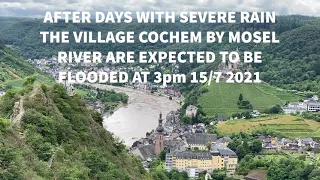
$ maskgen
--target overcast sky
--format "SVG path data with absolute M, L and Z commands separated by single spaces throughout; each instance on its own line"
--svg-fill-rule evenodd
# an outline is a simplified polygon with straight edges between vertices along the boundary
M 72 11 L 88 11 L 93 12 L 98 11 L 102 11 L 106 12 L 111 11 L 174 11 L 178 12 L 183 11 L 255 11 L 275 11 L 279 15 L 301 14 L 302 15 L 320 16 L 320 0 L 0 0 L 0 16 L 38 17 L 43 17 L 46 11 L 61 11 L 65 10 Z

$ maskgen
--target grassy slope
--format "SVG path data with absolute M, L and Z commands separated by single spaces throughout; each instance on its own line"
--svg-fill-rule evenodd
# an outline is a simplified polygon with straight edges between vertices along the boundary
M 0 61 L 1 75 L 5 77 L 7 79 L 16 79 L 20 77 L 23 78 L 28 75 L 35 73 L 37 70 L 18 56 L 13 50 L 9 48 L 4 46 L 0 40 Z
M 220 123 L 217 125 L 218 131 L 225 135 L 243 132 L 252 133 L 258 130 L 268 130 L 272 131 L 289 138 L 304 137 L 315 137 L 320 138 L 320 123 L 312 120 L 300 120 L 298 117 L 289 115 L 275 115 L 277 116 L 272 116 L 254 119 L 248 120 L 232 120 Z
M 148 179 L 143 168 L 141 163 L 137 158 L 127 154 L 125 150 L 121 148 L 124 145 L 119 145 L 110 132 L 106 131 L 102 126 L 95 122 L 83 103 L 77 96 L 73 98 L 68 96 L 62 87 L 58 88 L 57 84 L 53 83 L 51 79 L 44 75 L 38 73 L 35 68 L 25 62 L 7 47 L 3 46 L 0 49 L 0 66 L 2 68 L 0 76 L 5 78 L 4 82 L 0 81 L 0 88 L 10 84 L 15 91 L 8 91 L 6 95 L 0 98 L 0 161 L 5 162 L 0 164 L 0 179 L 100 179 Z M 14 102 L 23 97 L 18 93 L 13 97 L 10 95 L 21 90 L 24 92 L 24 106 L 25 114 L 22 119 L 30 119 L 21 121 L 22 126 L 18 129 L 11 127 L 5 128 L 3 117 L 8 118 L 12 112 Z M 27 91 L 28 87 L 24 87 L 23 84 L 28 76 L 35 76 L 37 80 L 35 84 L 37 90 Z M 48 159 L 43 156 L 50 156 L 54 159 L 51 169 L 49 166 Z M 48 88 L 45 93 L 39 87 L 41 83 L 47 84 Z M 10 67 L 10 73 L 2 70 Z M 31 117 L 29 115 L 37 115 L 39 119 Z M 38 112 L 38 115 L 31 112 Z
M 254 109 L 261 110 L 271 107 L 277 104 L 283 104 L 288 101 L 296 101 L 302 98 L 298 96 L 291 94 L 287 92 L 270 86 L 264 85 L 238 84 L 234 84 L 221 83 L 217 84 L 211 84 L 208 88 L 209 92 L 204 94 L 199 97 L 199 104 L 208 115 L 214 115 L 218 114 L 223 115 L 230 115 L 237 112 L 246 111 L 238 108 L 237 103 L 239 95 L 243 94 L 245 100 L 249 100 L 253 106 Z
M 56 84 L 52 87 L 48 86 L 46 92 L 36 85 L 30 90 L 25 90 L 24 97 L 19 96 L 16 98 L 24 98 L 23 108 L 25 112 L 21 119 L 20 128 L 10 128 L 3 132 L 0 128 L 0 141 L 2 144 L 0 151 L 8 154 L 0 158 L 4 158 L 6 162 L 9 155 L 15 157 L 9 160 L 9 165 L 0 165 L 0 169 L 4 168 L 9 173 L 5 174 L 0 173 L 0 179 L 15 175 L 15 179 L 38 179 L 42 178 L 47 179 L 100 179 L 128 179 L 147 179 L 145 172 L 140 161 L 135 157 L 129 154 L 116 142 L 111 133 L 107 131 L 92 118 L 91 113 L 85 106 L 79 97 L 69 97 L 64 90 L 64 88 Z M 0 102 L 0 109 L 2 114 L 6 114 L 4 108 L 16 101 L 6 96 Z M 53 158 L 53 163 L 50 169 L 48 162 L 49 157 Z M 9 153 L 14 150 L 13 154 Z
M 0 87 L 4 88 L 4 87 L 8 85 L 20 90 L 22 89 L 23 84 L 27 78 L 31 76 L 35 76 L 37 80 L 36 83 L 38 84 L 42 83 L 49 84 L 53 82 L 53 80 L 46 76 L 45 76 L 31 65 L 18 56 L 15 51 L 7 47 L 0 41 Z
M 8 80 L 4 82 L 0 82 L 0 86 L 7 86 L 7 85 L 11 86 L 15 89 L 17 90 L 21 90 L 23 89 L 23 85 L 27 78 L 32 76 L 35 77 L 36 77 L 36 82 L 34 83 L 39 85 L 42 84 L 51 84 L 55 82 L 54 80 L 46 76 L 37 73 L 30 76 L 27 76 L 23 78 L 16 79 L 10 80 Z

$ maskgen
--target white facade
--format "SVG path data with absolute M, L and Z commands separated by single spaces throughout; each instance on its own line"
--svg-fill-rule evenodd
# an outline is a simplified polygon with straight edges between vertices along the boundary
M 195 150 L 208 150 L 207 145 L 203 144 L 188 144 L 190 149 Z
M 290 103 L 286 106 L 283 107 L 284 112 L 287 114 L 301 112 L 299 113 L 307 111 L 312 112 L 320 112 L 320 102 L 293 102 L 295 103 Z
M 196 106 L 190 105 L 186 108 L 186 115 L 189 117 L 195 117 L 197 113 L 198 108 Z
M 172 156 L 173 158 L 172 154 L 168 153 L 166 155 L 165 164 L 165 168 L 168 172 L 169 171 L 172 169 Z
M 195 168 L 189 168 L 187 169 L 188 177 L 193 178 L 198 177 L 198 173 Z
M 320 102 L 315 102 L 313 103 L 308 103 L 307 111 L 308 110 L 310 112 L 320 112 Z
M 289 103 L 288 105 L 283 107 L 283 112 L 284 110 L 285 114 L 288 114 L 300 112 L 300 113 L 303 112 L 307 111 L 308 107 L 308 105 L 304 102 L 292 102 L 294 103 Z
M 307 110 L 307 104 L 302 102 L 297 102 L 293 103 L 289 103 L 287 107 L 289 108 L 296 109 Z

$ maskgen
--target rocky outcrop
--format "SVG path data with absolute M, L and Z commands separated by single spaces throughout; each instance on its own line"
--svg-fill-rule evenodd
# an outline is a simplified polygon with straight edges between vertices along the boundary
M 24 101 L 24 97 L 22 95 L 19 100 L 20 101 L 15 102 L 13 109 L 13 112 L 10 118 L 11 121 L 13 125 L 19 125 L 21 119 L 25 111 L 24 110 L 23 105 Z

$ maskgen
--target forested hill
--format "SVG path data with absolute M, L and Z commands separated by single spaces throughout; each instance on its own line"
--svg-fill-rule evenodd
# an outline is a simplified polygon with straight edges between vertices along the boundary
M 11 49 L 0 43 L 0 78 L 1 76 L 0 87 L 3 90 L 2 86 L 14 79 L 13 81 L 25 81 L 22 87 L 16 88 L 14 84 L 7 90 L 4 96 L 0 97 L 0 179 L 16 180 L 29 179 L 105 179 L 116 180 L 120 179 L 127 180 L 131 179 L 135 180 L 148 179 L 151 175 L 147 174 L 140 161 L 137 157 L 128 154 L 123 144 L 109 132 L 104 129 L 102 125 L 102 118 L 100 114 L 94 111 L 87 109 L 82 99 L 78 96 L 69 96 L 64 87 L 54 83 L 42 84 L 36 83 L 30 78 L 24 78 L 35 74 L 36 70 L 22 59 Z M 46 79 L 46 76 L 36 73 L 37 78 Z
M 238 45 L 240 51 L 251 50 L 261 50 L 263 54 L 264 63 L 255 66 L 256 70 L 263 72 L 261 76 L 263 80 L 279 87 L 304 91 L 320 91 L 319 55 L 320 18 L 309 17 L 303 16 L 296 15 L 292 16 L 277 16 L 277 24 L 182 24 L 178 23 L 172 24 L 140 24 L 136 23 L 128 24 L 66 24 L 62 23 L 54 24 L 43 24 L 41 19 L 16 20 L 15 23 L 3 25 L 4 26 L 0 31 L 0 39 L 3 39 L 6 44 L 13 45 L 24 58 L 37 58 L 47 56 L 56 55 L 57 51 L 82 50 L 95 50 L 103 52 L 110 51 L 121 51 L 158 50 L 173 51 L 190 50 L 197 51 L 201 50 L 220 51 L 220 50 L 227 51 L 235 50 Z M 42 30 L 51 31 L 100 31 L 104 32 L 109 31 L 134 31 L 138 33 L 142 31 L 221 31 L 276 31 L 278 40 L 280 38 L 280 44 L 267 45 L 259 44 L 230 44 L 226 43 L 220 44 L 215 43 L 211 44 L 200 44 L 196 43 L 192 44 L 173 44 L 147 43 L 145 44 L 137 43 L 133 46 L 130 44 L 77 44 L 71 39 L 71 44 L 42 44 L 39 32 Z M 183 69 L 183 73 L 189 72 L 198 66 L 185 64 L 179 69 Z M 0 18 L 0 25 L 4 19 Z
M 18 54 L 11 49 L 7 47 L 0 40 L 0 83 L 5 82 L 8 80 L 17 79 L 34 74 L 36 71 L 32 66 L 17 55 Z
M 0 179 L 108 179 L 112 180 L 125 179 L 148 179 L 140 161 L 132 155 L 128 155 L 124 145 L 113 138 L 112 134 L 105 130 L 102 126 L 102 118 L 93 111 L 88 111 L 79 96 L 70 97 L 62 86 L 56 84 L 50 87 L 43 85 L 40 87 L 29 83 L 21 93 L 16 93 L 13 91 L 8 91 L 5 96 L 1 98 L 0 105 L 0 113 L 1 117 L 6 117 L 11 114 L 10 120 L 0 118 Z M 18 102 L 19 106 L 15 106 L 15 102 Z

